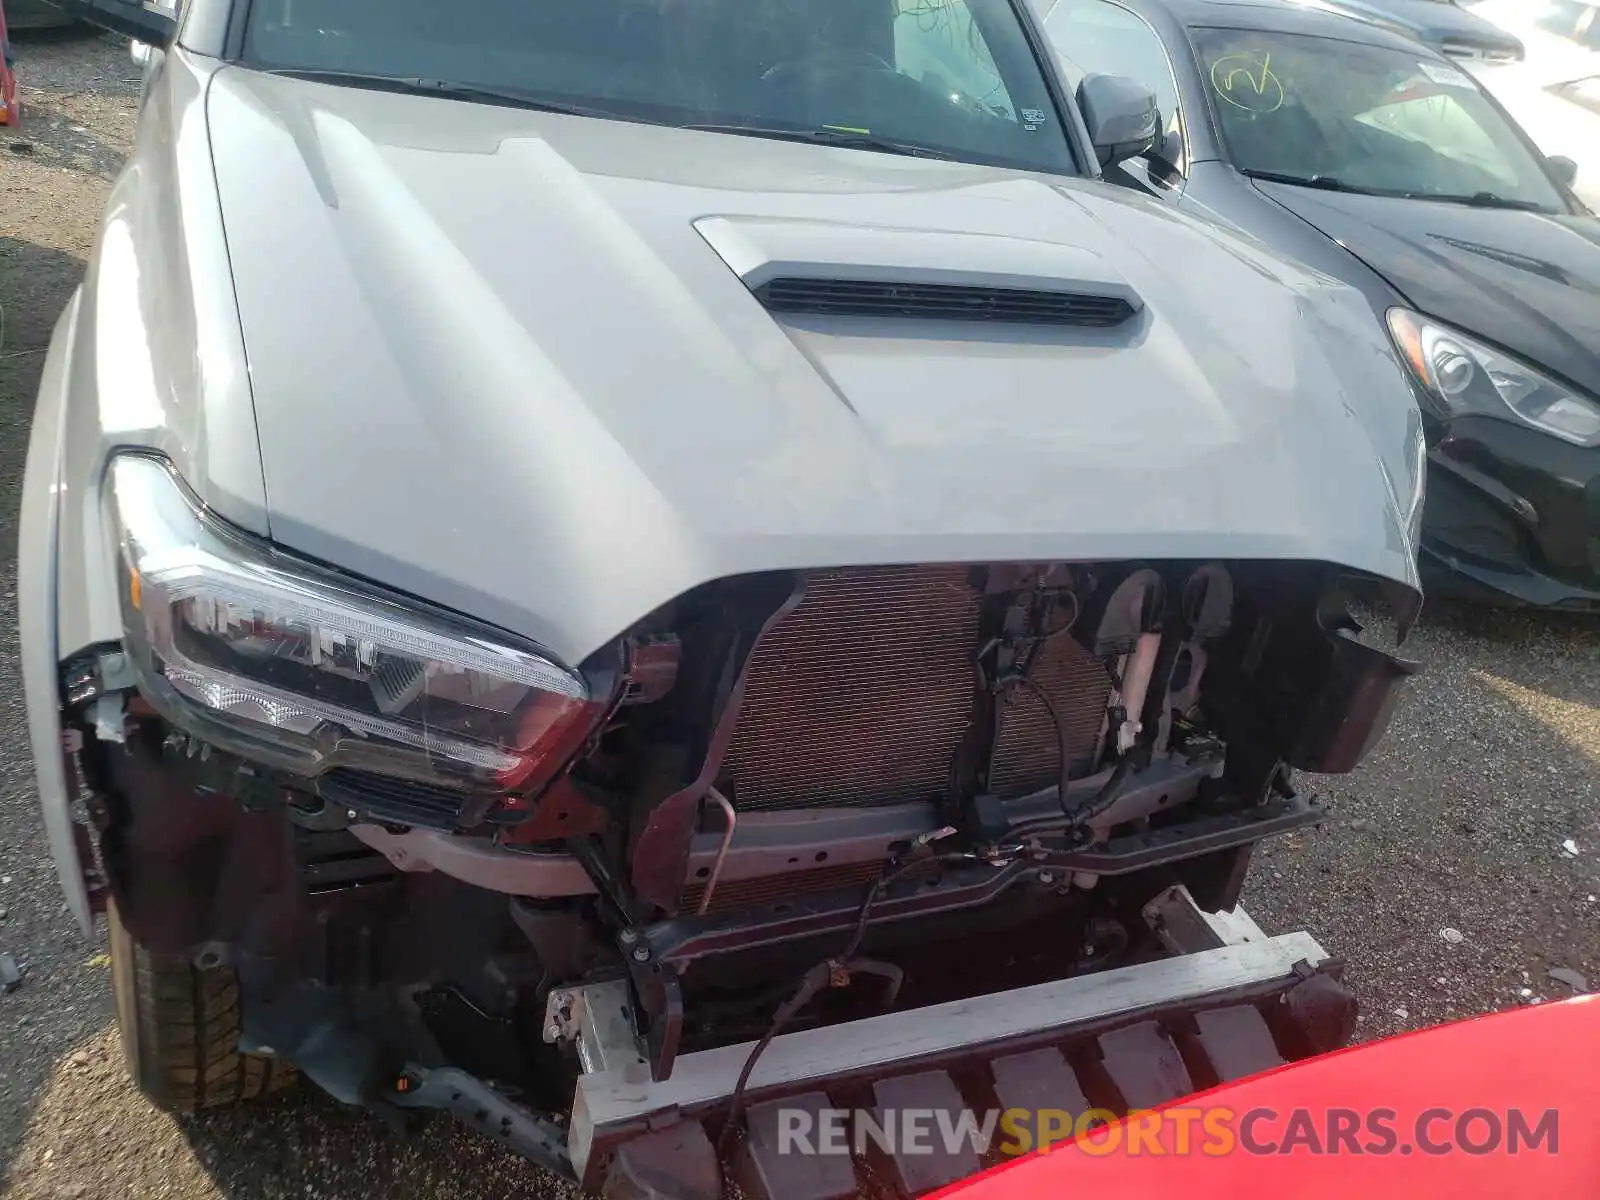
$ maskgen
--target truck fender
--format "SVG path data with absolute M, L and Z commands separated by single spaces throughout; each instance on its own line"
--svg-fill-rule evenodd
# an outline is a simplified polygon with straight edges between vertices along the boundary
M 30 435 L 22 492 L 17 553 L 17 606 L 23 687 L 37 787 L 50 848 L 69 910 L 86 937 L 93 934 L 93 911 L 79 831 L 72 812 L 74 794 L 64 738 L 58 636 L 58 535 L 62 497 L 61 469 L 66 425 L 66 369 L 77 327 L 81 291 L 75 293 L 56 326 L 45 362 Z

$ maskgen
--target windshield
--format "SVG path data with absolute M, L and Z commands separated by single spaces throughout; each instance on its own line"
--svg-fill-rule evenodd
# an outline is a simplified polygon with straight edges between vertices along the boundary
M 1008 0 L 251 0 L 242 59 L 258 68 L 386 76 L 484 90 L 503 90 L 616 118 L 682 125 L 711 125 L 776 136 L 790 130 L 827 135 L 816 140 L 875 141 L 971 161 L 1058 172 L 1074 170 L 1071 151 L 1029 40 Z
M 1466 75 L 1446 62 L 1395 49 L 1320 37 L 1230 29 L 1194 29 L 1203 76 L 1229 157 L 1240 171 L 1341 189 L 1420 198 L 1453 199 L 1561 211 L 1567 207 L 1532 151 Z

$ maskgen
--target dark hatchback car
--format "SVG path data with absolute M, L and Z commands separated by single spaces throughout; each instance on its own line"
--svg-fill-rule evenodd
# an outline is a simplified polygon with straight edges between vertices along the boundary
M 1158 145 L 1106 166 L 1106 178 L 1252 233 L 1273 248 L 1363 289 L 1411 369 L 1429 433 L 1430 465 L 1423 551 L 1435 588 L 1503 602 L 1600 611 L 1600 223 L 1570 194 L 1571 162 L 1545 158 L 1489 95 L 1442 55 L 1362 21 L 1310 6 L 1230 0 L 1034 0 L 1072 88 L 1091 73 L 1129 76 L 1154 91 L 1160 111 Z

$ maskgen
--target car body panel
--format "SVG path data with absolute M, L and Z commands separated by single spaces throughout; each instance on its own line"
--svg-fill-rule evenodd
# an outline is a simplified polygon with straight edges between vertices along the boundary
M 58 589 L 56 542 L 65 490 L 61 474 L 67 403 L 66 364 L 72 356 L 79 301 L 75 296 L 59 320 L 42 369 L 40 390 L 33 417 L 21 497 L 17 559 L 18 640 L 32 754 L 43 823 L 69 912 L 86 935 L 92 930 L 89 895 L 74 830 L 61 712 L 60 665 L 57 653 Z
M 1490 340 L 1594 395 L 1600 395 L 1600 221 L 1586 217 L 1503 211 L 1428 201 L 1339 193 L 1258 181 L 1255 188 L 1302 218 L 1382 275 L 1418 310 Z
M 1600 1165 L 1600 1127 L 1586 1117 L 1600 1104 L 1600 1074 L 1573 1068 L 1573 1060 L 1600 1045 L 1600 996 L 1583 996 L 1464 1020 L 1340 1050 L 1233 1081 L 1162 1106 L 1172 1118 L 1135 1117 L 1148 1137 L 1123 1136 L 1123 1125 L 1112 1142 L 1058 1144 L 934 1192 L 935 1200 L 1025 1200 L 1056 1195 L 1183 1196 L 1193 1200 L 1230 1200 L 1242 1196 L 1290 1195 L 1307 1200 L 1341 1200 L 1349 1195 L 1444 1196 L 1473 1200 L 1518 1196 L 1588 1196 Z
M 258 412 L 273 538 L 285 546 L 527 635 L 569 660 L 581 659 L 655 607 L 706 580 L 767 569 L 912 561 L 1213 556 L 1324 559 L 1411 583 L 1407 526 L 1416 466 L 1406 383 L 1358 295 L 1101 184 L 980 167 L 357 91 L 230 68 L 218 77 L 210 104 L 219 179 Z M 961 328 L 800 318 L 773 320 L 694 227 L 711 216 L 772 218 L 1055 241 L 1101 257 L 1143 296 L 1147 309 L 1126 328 L 1110 332 Z M 1161 483 L 1130 487 L 1132 464 Z
M 1522 57 L 1525 48 L 1519 38 L 1480 16 L 1446 0 L 1327 0 L 1335 7 L 1395 29 L 1402 29 L 1424 44 L 1453 58 L 1471 60 L 1494 59 L 1504 61 Z
M 122 625 L 110 552 L 103 534 L 99 488 L 107 456 L 122 446 L 149 447 L 168 455 L 212 509 L 244 529 L 265 533 L 264 497 L 248 383 L 227 266 L 204 114 L 204 92 L 215 62 L 174 50 L 165 57 L 129 163 L 113 187 L 89 270 L 56 328 L 41 386 L 27 466 L 18 568 L 19 618 L 25 655 L 24 688 L 46 827 L 71 910 L 86 930 L 89 911 L 60 761 L 59 664 L 87 649 L 121 640 Z
M 1589 15 L 1588 10 L 1600 10 L 1593 0 L 1480 0 L 1469 7 L 1471 15 L 1488 22 L 1521 40 L 1526 48 L 1528 69 L 1543 74 L 1547 83 L 1600 74 L 1600 16 Z
M 1600 612 L 1600 453 L 1556 440 L 1532 428 L 1486 416 L 1462 416 L 1443 423 L 1433 438 L 1422 552 L 1431 576 L 1442 566 L 1460 590 L 1483 596 L 1498 593 L 1530 605 Z M 1524 565 L 1534 554 L 1548 565 L 1549 574 L 1529 575 Z
M 217 513 L 247 531 L 266 534 L 265 501 L 249 382 L 230 284 L 204 110 L 205 91 L 215 62 L 177 50 L 165 55 L 141 121 L 131 162 L 114 185 L 82 289 L 79 319 L 84 326 L 71 360 L 63 479 L 75 485 L 63 510 L 61 537 L 62 607 L 60 655 L 121 637 L 121 621 L 101 527 L 99 482 L 108 453 L 120 446 L 146 446 L 170 457 L 198 496 Z
M 1296 259 L 1360 288 L 1376 312 L 1400 300 L 1396 291 L 1383 277 L 1367 267 L 1338 242 L 1320 233 L 1288 207 L 1263 202 L 1263 193 L 1225 162 L 1212 161 L 1195 164 L 1183 202 L 1183 208 L 1293 254 Z
M 1420 414 L 1361 297 L 1333 279 L 1093 181 L 357 91 L 250 74 L 193 51 L 226 27 L 221 0 L 191 0 L 177 43 L 148 57 L 136 147 L 113 187 L 88 271 L 51 340 L 28 463 L 18 575 L 27 703 L 46 827 L 72 912 L 87 929 L 90 905 L 61 754 L 60 663 L 123 637 L 99 491 L 108 458 L 125 447 L 164 453 L 210 511 L 244 531 L 539 640 L 576 661 L 656 606 L 706 579 L 770 568 L 910 561 L 1228 556 L 1332 561 L 1415 588 L 1423 469 Z M 1127 328 L 1111 332 L 841 325 L 817 319 L 771 318 L 695 226 L 701 218 L 746 216 L 878 226 L 1005 239 L 1042 239 L 1129 282 L 1146 306 Z

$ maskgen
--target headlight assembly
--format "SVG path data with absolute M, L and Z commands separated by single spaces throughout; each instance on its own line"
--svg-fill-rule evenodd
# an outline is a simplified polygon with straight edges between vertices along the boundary
M 1527 364 L 1466 335 L 1401 307 L 1388 311 L 1388 323 L 1395 340 L 1413 374 L 1445 415 L 1475 414 L 1514 419 L 1579 446 L 1600 446 L 1600 403 L 1555 380 Z
M 583 677 L 503 635 L 379 595 L 252 541 L 210 519 L 162 459 L 127 454 L 112 461 L 105 496 L 109 528 L 115 537 L 126 639 L 147 698 L 175 725 L 245 757 L 309 776 L 340 764 L 427 780 L 500 788 L 522 785 L 543 766 L 552 769 L 582 742 L 600 712 Z

